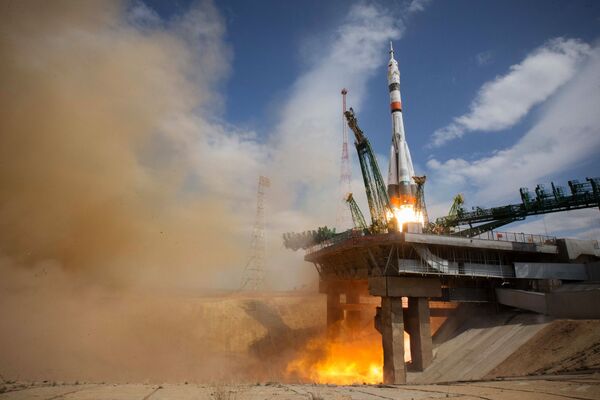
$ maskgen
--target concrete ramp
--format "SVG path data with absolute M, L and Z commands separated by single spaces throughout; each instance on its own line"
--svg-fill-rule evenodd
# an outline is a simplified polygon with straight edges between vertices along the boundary
M 469 316 L 456 331 L 454 335 L 435 347 L 433 364 L 421 373 L 409 373 L 408 378 L 409 383 L 428 383 L 471 380 L 478 380 L 484 377 L 544 328 L 549 322 L 548 318 L 537 314 L 509 313 L 491 314 L 482 312 Z M 449 336 L 446 331 L 445 336 Z

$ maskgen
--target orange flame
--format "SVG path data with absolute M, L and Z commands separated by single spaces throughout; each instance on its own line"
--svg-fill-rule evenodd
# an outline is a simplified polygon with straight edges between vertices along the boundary
M 403 224 L 409 222 L 415 222 L 424 225 L 424 217 L 422 212 L 417 210 L 414 205 L 415 204 L 403 204 L 399 206 L 393 206 L 391 211 L 387 211 L 387 216 L 388 220 L 395 219 L 397 226 L 398 231 L 402 232 Z
M 383 354 L 380 334 L 371 328 L 358 332 L 347 333 L 342 330 L 338 336 L 333 338 L 324 335 L 310 340 L 298 356 L 287 365 L 286 376 L 292 381 L 326 384 L 336 384 L 345 385 L 361 383 L 374 384 L 383 382 Z M 405 332 L 405 360 L 410 360 L 410 353 L 408 336 Z

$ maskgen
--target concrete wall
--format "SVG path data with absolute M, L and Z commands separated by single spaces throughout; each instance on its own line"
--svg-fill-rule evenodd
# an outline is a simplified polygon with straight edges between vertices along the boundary
M 542 314 L 548 314 L 546 294 L 542 293 L 521 290 L 507 289 L 496 289 L 496 296 L 499 303 L 504 305 L 536 312 Z
M 558 318 L 583 319 L 600 319 L 600 286 L 586 290 L 572 290 L 556 291 L 549 293 L 541 293 L 528 291 L 509 289 L 496 289 L 496 295 L 498 303 L 513 307 L 528 310 Z
M 600 243 L 596 240 L 563 239 L 558 239 L 557 242 L 560 254 L 563 259 L 572 261 L 577 260 L 580 256 L 584 256 L 584 258 L 600 258 Z
M 593 281 L 600 282 L 600 261 L 598 262 L 594 262 L 586 264 L 586 269 L 589 281 Z
M 552 316 L 559 318 L 584 319 L 600 319 L 600 289 L 594 290 L 572 291 L 558 291 L 547 294 L 547 303 L 548 313 Z
M 514 265 L 516 277 L 526 279 L 550 279 L 573 280 L 587 280 L 588 276 L 585 264 L 571 263 L 549 263 L 519 262 L 515 262 Z

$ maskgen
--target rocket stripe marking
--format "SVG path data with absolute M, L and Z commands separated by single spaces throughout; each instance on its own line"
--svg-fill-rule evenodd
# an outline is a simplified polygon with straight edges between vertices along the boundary
M 390 104 L 391 110 L 392 112 L 397 111 L 402 111 L 402 106 L 401 102 L 393 102 Z
M 388 87 L 389 88 L 389 92 L 391 92 L 395 90 L 400 90 L 400 84 L 396 82 L 395 83 L 391 83 Z

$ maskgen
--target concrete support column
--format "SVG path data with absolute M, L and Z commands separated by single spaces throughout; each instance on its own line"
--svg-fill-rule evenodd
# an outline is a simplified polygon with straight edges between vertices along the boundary
M 348 322 L 348 326 L 353 327 L 358 327 L 360 323 L 361 315 L 361 310 L 352 310 L 348 309 L 346 312 L 346 321 Z M 358 289 L 354 289 L 346 292 L 346 304 L 360 304 L 360 297 Z
M 343 319 L 343 311 L 340 305 L 340 292 L 331 290 L 327 292 L 327 329 L 330 334 L 334 334 L 336 333 L 334 328 L 337 322 Z
M 407 330 L 410 336 L 410 346 L 412 362 L 412 367 L 417 371 L 423 371 L 432 363 L 433 357 L 433 349 L 430 325 L 430 314 L 428 298 L 424 297 L 408 297 L 408 319 Z
M 435 278 L 419 278 L 399 276 L 379 276 L 368 279 L 369 294 L 382 297 L 382 306 L 375 321 L 376 327 L 382 334 L 384 357 L 384 384 L 404 383 L 406 379 L 406 372 L 404 362 L 404 321 L 401 297 L 418 298 L 415 310 L 419 335 L 412 334 L 411 339 L 418 337 L 420 341 L 418 348 L 423 350 L 414 352 L 422 355 L 421 365 L 430 365 L 432 357 L 432 347 L 429 323 L 429 310 L 427 297 L 441 297 L 441 282 Z M 412 355 L 414 361 L 416 356 Z
M 383 380 L 385 384 L 399 384 L 406 383 L 406 370 L 404 358 L 404 327 L 402 301 L 402 297 L 393 297 L 385 296 L 381 298 L 381 323 L 380 325 L 382 337 L 383 353 L 384 360 L 383 365 Z

